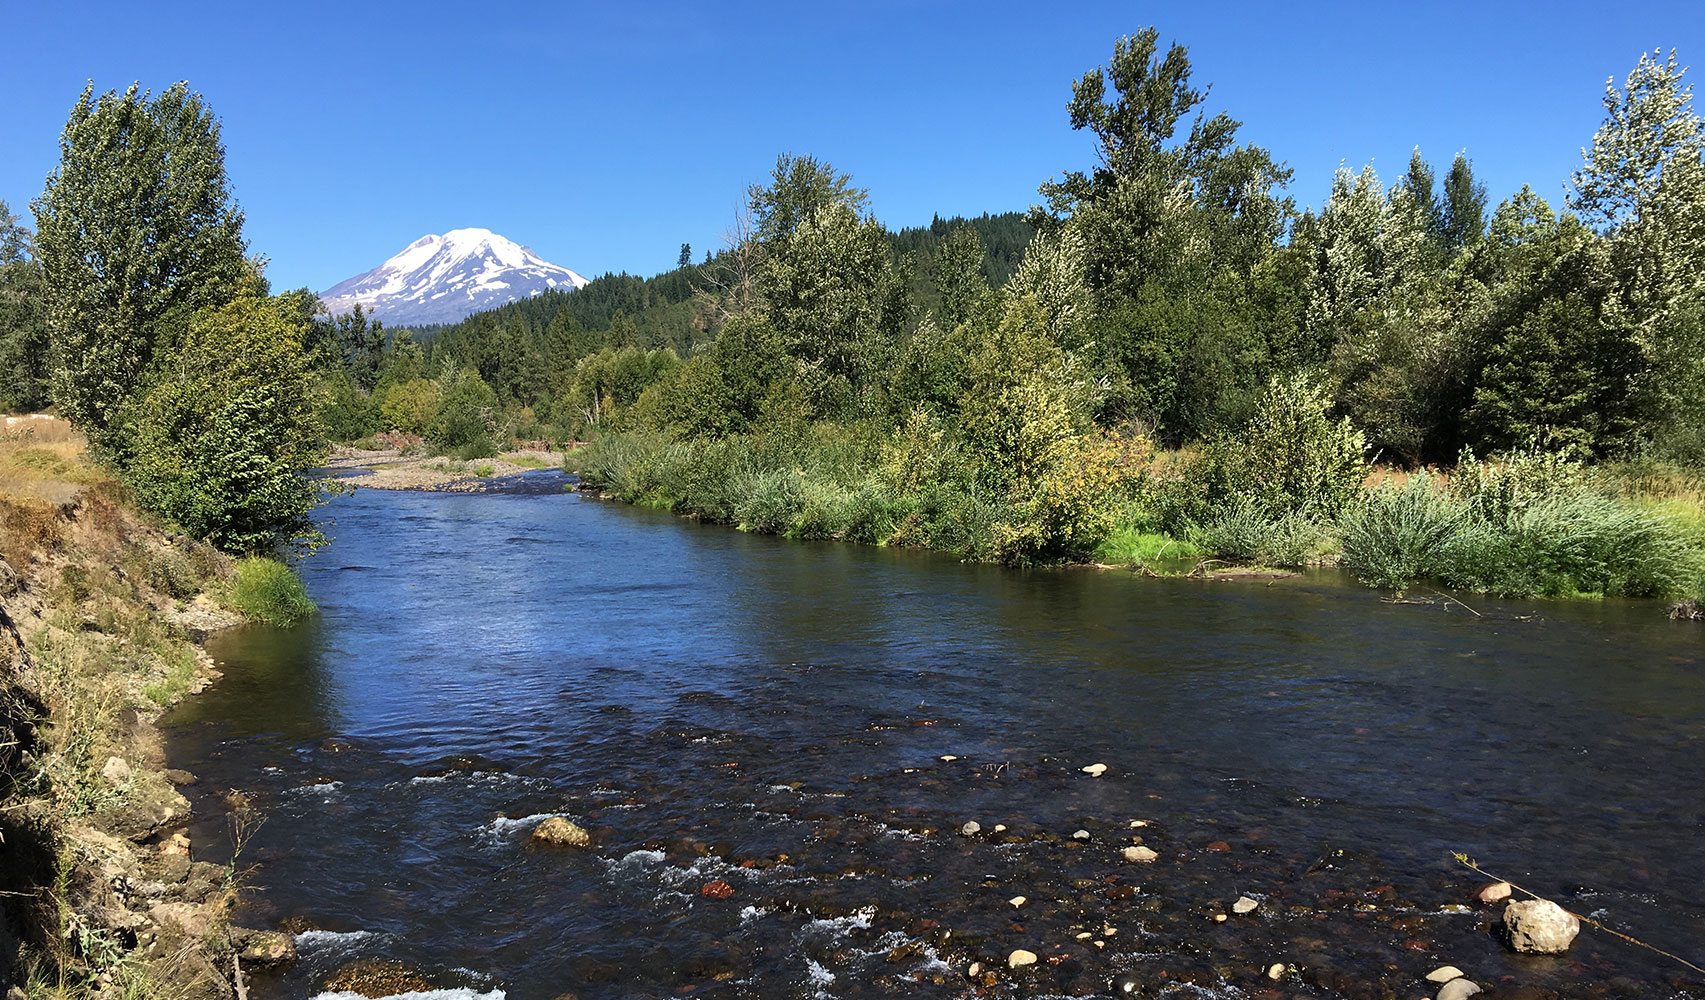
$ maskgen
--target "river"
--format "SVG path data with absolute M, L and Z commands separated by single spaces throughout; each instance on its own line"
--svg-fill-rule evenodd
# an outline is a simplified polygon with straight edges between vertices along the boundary
M 246 627 L 214 641 L 226 677 L 168 717 L 170 763 L 196 772 L 196 854 L 223 862 L 234 848 L 222 796 L 241 789 L 262 821 L 242 830 L 246 925 L 298 929 L 299 962 L 250 983 L 253 997 L 317 997 L 337 968 L 371 957 L 407 962 L 446 999 L 1100 996 L 1129 973 L 1145 995 L 1419 997 L 1437 990 L 1421 977 L 1445 962 L 1520 996 L 1705 997 L 1698 975 L 1591 928 L 1560 958 L 1509 955 L 1489 933 L 1496 913 L 1464 905 L 1485 879 L 1454 862 L 1452 852 L 1651 943 L 1700 962 L 1705 926 L 1705 650 L 1698 627 L 1668 622 L 1649 602 L 1397 604 L 1324 573 L 1273 582 L 1209 582 L 1080 569 L 1000 570 L 925 553 L 754 536 L 564 492 L 559 476 L 541 472 L 516 492 L 445 494 L 356 491 L 322 511 L 331 544 L 301 564 L 321 614 L 293 630 Z M 594 832 L 591 849 L 539 847 L 528 833 L 548 815 L 565 815 Z M 1159 856 L 1149 865 L 1123 859 L 1136 837 Z M 1009 971 L 1012 950 L 1035 952 L 1037 965 Z M 987 982 L 964 975 L 974 960 L 993 969 Z

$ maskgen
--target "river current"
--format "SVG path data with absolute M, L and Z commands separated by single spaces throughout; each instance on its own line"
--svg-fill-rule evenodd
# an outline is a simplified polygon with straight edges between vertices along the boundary
M 169 717 L 170 763 L 197 773 L 195 853 L 222 862 L 233 854 L 228 791 L 253 803 L 238 859 L 249 887 L 238 922 L 296 930 L 300 961 L 250 982 L 255 998 L 316 998 L 353 961 L 402 962 L 444 999 L 765 998 L 1112 996 L 1116 976 L 1135 975 L 1139 995 L 1195 997 L 1429 997 L 1425 973 L 1446 962 L 1511 996 L 1705 997 L 1705 983 L 1684 967 L 1589 927 L 1563 957 L 1513 956 L 1491 935 L 1496 915 L 1470 898 L 1486 879 L 1452 860 L 1455 852 L 1593 919 L 1705 965 L 1705 634 L 1646 603 L 1397 603 L 1324 574 L 1267 582 L 1166 579 L 1087 569 L 1003 570 L 918 552 L 752 536 L 564 492 L 561 476 L 542 472 L 517 491 L 480 494 L 354 492 L 322 512 L 332 543 L 300 565 L 321 613 L 296 629 L 243 628 L 214 641 L 225 678 Z M 555 814 L 591 830 L 590 849 L 536 846 L 529 832 Z M 1139 840 L 1154 862 L 1125 860 Z M 1019 948 L 1038 962 L 1009 970 Z

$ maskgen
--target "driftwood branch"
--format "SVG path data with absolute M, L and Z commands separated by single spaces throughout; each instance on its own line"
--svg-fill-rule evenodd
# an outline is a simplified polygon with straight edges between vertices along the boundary
M 1675 961 L 1697 973 L 1705 976 L 1705 969 L 1672 953 L 1656 947 L 1629 935 L 1613 929 L 1594 919 L 1565 909 L 1566 913 L 1589 926 L 1629 943 Z M 1457 862 L 1491 880 L 1508 884 L 1513 889 L 1535 899 L 1545 898 L 1513 881 L 1491 873 L 1482 868 L 1472 859 L 1461 853 L 1453 855 Z

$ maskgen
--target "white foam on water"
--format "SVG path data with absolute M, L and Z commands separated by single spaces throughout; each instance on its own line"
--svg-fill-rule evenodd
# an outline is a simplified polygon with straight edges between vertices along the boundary
M 316 929 L 301 932 L 294 935 L 294 942 L 300 950 L 324 950 L 350 946 L 375 936 L 374 932 L 365 930 L 342 932 Z
M 379 1000 L 506 1000 L 506 992 L 500 989 L 495 989 L 488 992 L 479 992 L 470 988 L 448 989 L 410 992 L 379 998 Z M 362 995 L 352 992 L 324 992 L 314 996 L 311 1000 L 367 1000 Z
M 828 992 L 828 987 L 835 982 L 836 976 L 820 963 L 808 957 L 806 961 L 807 974 L 810 983 L 817 987 L 814 996 L 819 1000 L 828 1000 L 833 995 Z
M 498 817 L 479 829 L 481 834 L 490 839 L 496 839 L 529 830 L 550 818 L 559 817 L 567 818 L 566 814 L 557 812 L 548 812 L 519 817 Z
M 830 918 L 814 918 L 801 927 L 801 933 L 826 932 L 832 937 L 842 935 L 852 930 L 866 930 L 871 927 L 876 911 L 875 907 L 866 907 L 846 916 Z
M 765 907 L 753 905 L 747 905 L 740 912 L 739 916 L 742 924 L 750 923 L 767 915 L 770 911 Z

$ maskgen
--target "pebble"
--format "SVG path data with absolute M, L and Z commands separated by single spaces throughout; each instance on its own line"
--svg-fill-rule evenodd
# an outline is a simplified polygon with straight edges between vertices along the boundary
M 1107 771 L 1108 767 L 1103 763 L 1095 763 L 1081 768 L 1081 771 L 1094 777 L 1099 777 Z
M 1022 907 L 1028 898 L 1022 895 L 1018 895 L 1008 900 L 1009 904 L 1015 908 Z
M 1158 853 L 1144 846 L 1131 846 L 1123 849 L 1122 854 L 1126 861 L 1138 863 L 1153 863 L 1158 857 Z
M 968 821 L 960 829 L 961 836 L 970 837 L 976 835 L 981 831 L 981 827 L 979 823 L 975 821 Z
M 1247 896 L 1241 896 L 1234 903 L 1232 907 L 1233 912 L 1240 915 L 1249 913 L 1258 908 L 1259 904 L 1257 901 Z
M 1127 973 L 1116 977 L 1111 984 L 1111 992 L 1117 996 L 1133 996 L 1137 995 L 1142 986 L 1142 982 L 1136 975 Z
M 1130 820 L 1130 828 L 1135 829 L 1140 829 L 1149 826 L 1148 821 L 1139 819 Z
M 959 759 L 956 755 L 948 754 L 941 755 L 939 759 L 943 762 L 952 762 Z
M 1266 975 L 1270 980 L 1277 981 L 1281 979 L 1285 972 L 1285 966 L 1281 963 L 1274 963 L 1267 968 Z
M 1461 1000 L 1482 992 L 1481 987 L 1466 978 L 1457 978 L 1447 983 L 1442 987 L 1437 995 L 1437 1000 Z
M 984 968 L 982 962 L 972 962 L 966 970 L 966 975 L 970 978 L 978 978 L 982 973 Z
M 1509 882 L 1498 881 L 1484 886 L 1475 893 L 1475 899 L 1482 904 L 1493 904 L 1508 899 L 1512 894 L 1513 888 Z
M 1215 913 L 1212 919 L 1217 923 L 1225 923 L 1228 919 L 1227 915 L 1223 913 Z
M 1073 839 L 1081 841 L 1088 841 L 1091 837 L 1090 832 L 1084 829 L 1079 829 L 1071 835 Z
M 997 833 L 1001 833 L 1006 831 L 1007 827 L 1003 824 L 996 824 L 993 828 L 993 832 Z
M 1425 977 L 1428 981 L 1441 984 L 1463 977 L 1464 973 L 1455 966 L 1446 965 L 1432 971 Z
M 1009 968 L 1015 969 L 1036 964 L 1038 956 L 1033 952 L 1023 949 L 1016 949 L 1010 953 L 1008 960 Z

